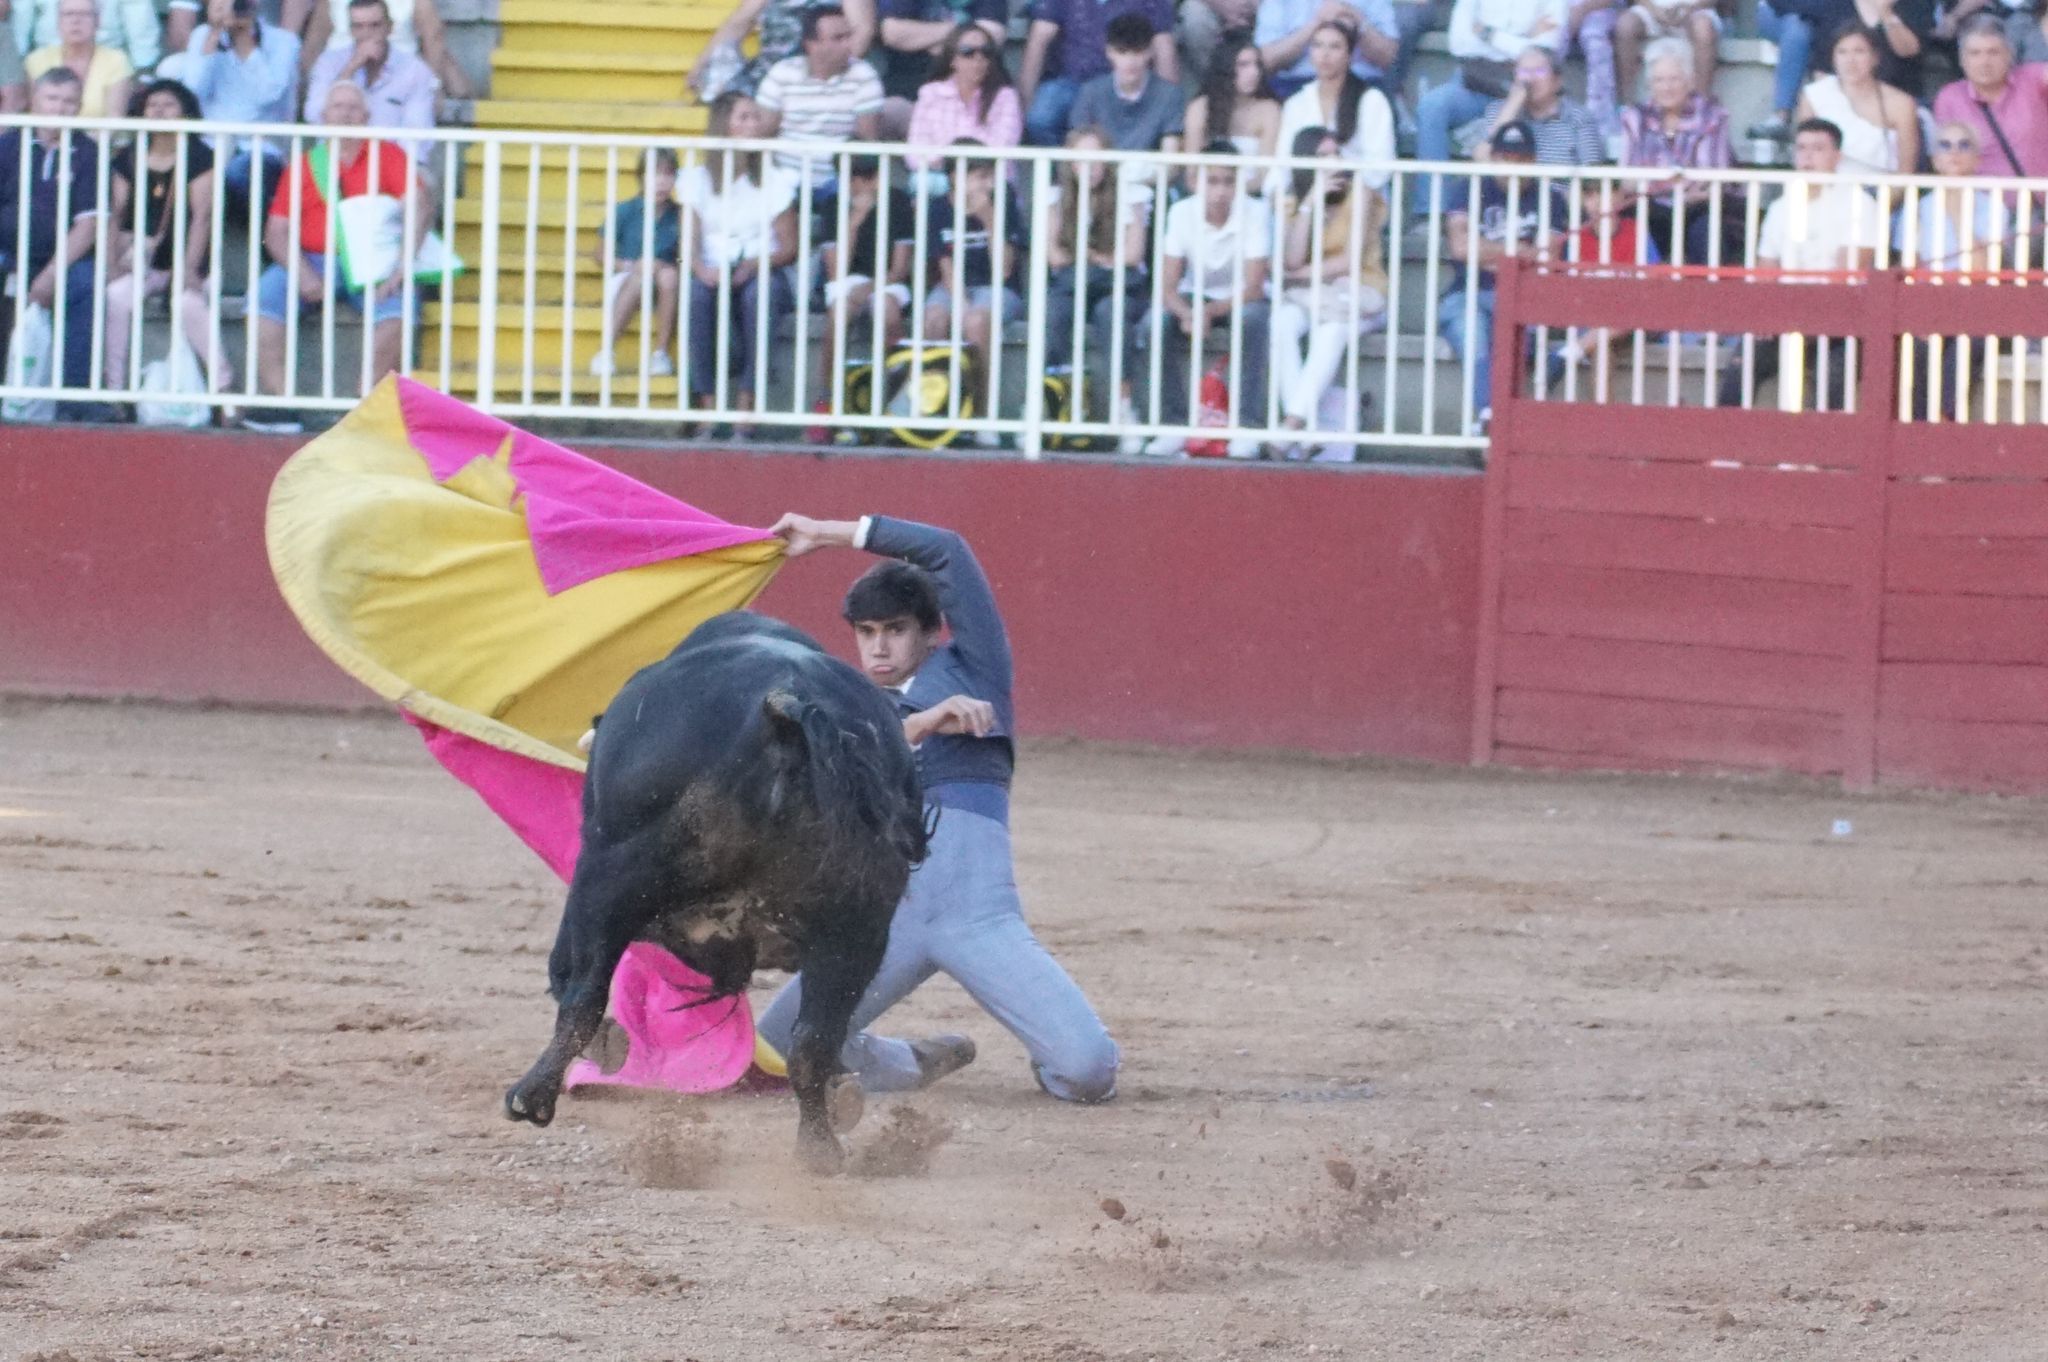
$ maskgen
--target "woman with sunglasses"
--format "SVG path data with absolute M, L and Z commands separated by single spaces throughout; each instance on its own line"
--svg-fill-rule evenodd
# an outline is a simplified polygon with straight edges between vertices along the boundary
M 1344 366 L 1355 356 L 1350 338 L 1378 325 L 1385 316 L 1388 280 L 1381 258 L 1386 204 L 1377 192 L 1362 185 L 1341 158 L 1342 144 L 1332 129 L 1308 128 L 1298 134 L 1288 150 L 1294 157 L 1314 157 L 1330 165 L 1296 168 L 1281 206 L 1279 263 L 1283 289 L 1273 317 L 1274 370 L 1286 436 L 1276 447 L 1282 458 L 1348 463 L 1356 458 L 1356 446 L 1342 440 L 1319 444 L 1305 450 L 1301 437 L 1311 430 L 1350 433 L 1356 426 L 1356 407 Z
M 1898 264 L 1911 271 L 1938 273 L 1975 273 L 2014 266 L 2011 220 L 2003 197 L 1991 188 L 1959 185 L 1907 191 L 1893 234 Z M 1939 409 L 1944 417 L 1955 418 L 1964 381 L 1963 355 L 1970 356 L 1968 379 L 1973 384 L 1981 375 L 1984 341 L 1945 337 L 1937 364 L 1929 339 L 1913 340 L 1913 419 L 1929 419 L 1934 369 L 1939 368 Z M 1964 179 L 1980 175 L 1982 147 L 1977 131 L 1967 123 L 1951 121 L 1938 125 L 1932 144 L 1932 161 L 1937 177 Z
M 924 170 L 939 158 L 933 153 L 967 137 L 986 147 L 1015 147 L 1022 141 L 1023 123 L 1021 103 L 996 43 L 979 23 L 962 23 L 934 59 L 937 78 L 921 87 L 911 117 L 907 145 L 935 149 L 931 154 L 911 153 L 905 158 L 914 169 Z

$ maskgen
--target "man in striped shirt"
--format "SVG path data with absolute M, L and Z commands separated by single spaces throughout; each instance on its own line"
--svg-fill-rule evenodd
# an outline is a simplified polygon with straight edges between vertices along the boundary
M 1536 164 L 1548 166 L 1587 166 L 1601 164 L 1607 159 L 1605 141 L 1595 116 L 1585 107 L 1564 96 L 1560 58 L 1548 48 L 1529 47 L 1515 59 L 1513 87 L 1505 98 L 1491 102 L 1480 122 L 1486 140 L 1517 119 L 1526 122 L 1535 136 Z
M 766 137 L 828 146 L 849 140 L 874 141 L 878 138 L 885 90 L 873 66 L 853 56 L 853 30 L 839 5 L 824 5 L 804 11 L 801 52 L 770 66 L 754 96 L 767 118 Z M 832 184 L 835 164 L 829 155 L 777 151 L 776 160 L 785 169 L 810 177 L 816 189 Z

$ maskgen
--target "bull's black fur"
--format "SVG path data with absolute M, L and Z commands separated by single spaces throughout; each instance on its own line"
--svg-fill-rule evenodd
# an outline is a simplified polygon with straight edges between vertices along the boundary
M 800 1149 L 814 1165 L 836 1165 L 839 1152 L 824 1102 L 852 1010 L 879 966 L 894 908 L 930 840 L 915 765 L 894 707 L 880 690 L 794 628 L 744 611 L 706 621 L 664 660 L 635 674 L 607 709 L 597 730 L 584 791 L 583 842 L 549 967 L 550 990 L 559 1004 L 554 1038 L 530 1071 L 506 1094 L 507 1115 L 545 1125 L 552 1117 L 564 1072 L 601 1024 L 612 973 L 627 944 L 642 938 L 664 944 L 709 977 L 721 997 L 744 991 L 757 965 L 802 969 L 805 987 L 789 1065 L 800 1108 Z

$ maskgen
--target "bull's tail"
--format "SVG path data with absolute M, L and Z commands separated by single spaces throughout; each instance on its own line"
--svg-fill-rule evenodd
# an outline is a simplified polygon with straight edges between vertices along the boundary
M 763 697 L 763 714 L 791 762 L 770 796 L 772 816 L 790 812 L 790 801 L 807 795 L 829 845 L 848 845 L 880 836 L 913 867 L 926 859 L 932 829 L 924 815 L 922 791 L 913 766 L 906 766 L 902 776 L 892 772 L 884 759 L 883 734 L 868 739 L 844 728 L 823 709 L 789 691 L 777 689 Z M 805 790 L 800 794 L 790 777 L 800 772 Z

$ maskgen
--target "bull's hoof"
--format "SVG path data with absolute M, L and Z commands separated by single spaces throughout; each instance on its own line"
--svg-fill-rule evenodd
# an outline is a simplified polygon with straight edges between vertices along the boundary
M 819 1136 L 799 1134 L 797 1154 L 800 1166 L 813 1176 L 830 1177 L 838 1175 L 843 1169 L 845 1158 L 843 1146 L 836 1137 L 830 1134 Z
M 837 1076 L 828 1090 L 827 1101 L 828 1118 L 834 1134 L 845 1134 L 856 1128 L 865 1113 L 865 1093 L 855 1075 L 845 1073 Z
M 555 1110 L 555 1098 L 529 1092 L 524 1085 L 516 1085 L 507 1091 L 504 1101 L 504 1110 L 507 1118 L 516 1121 L 527 1121 L 537 1126 L 545 1127 L 551 1123 Z

